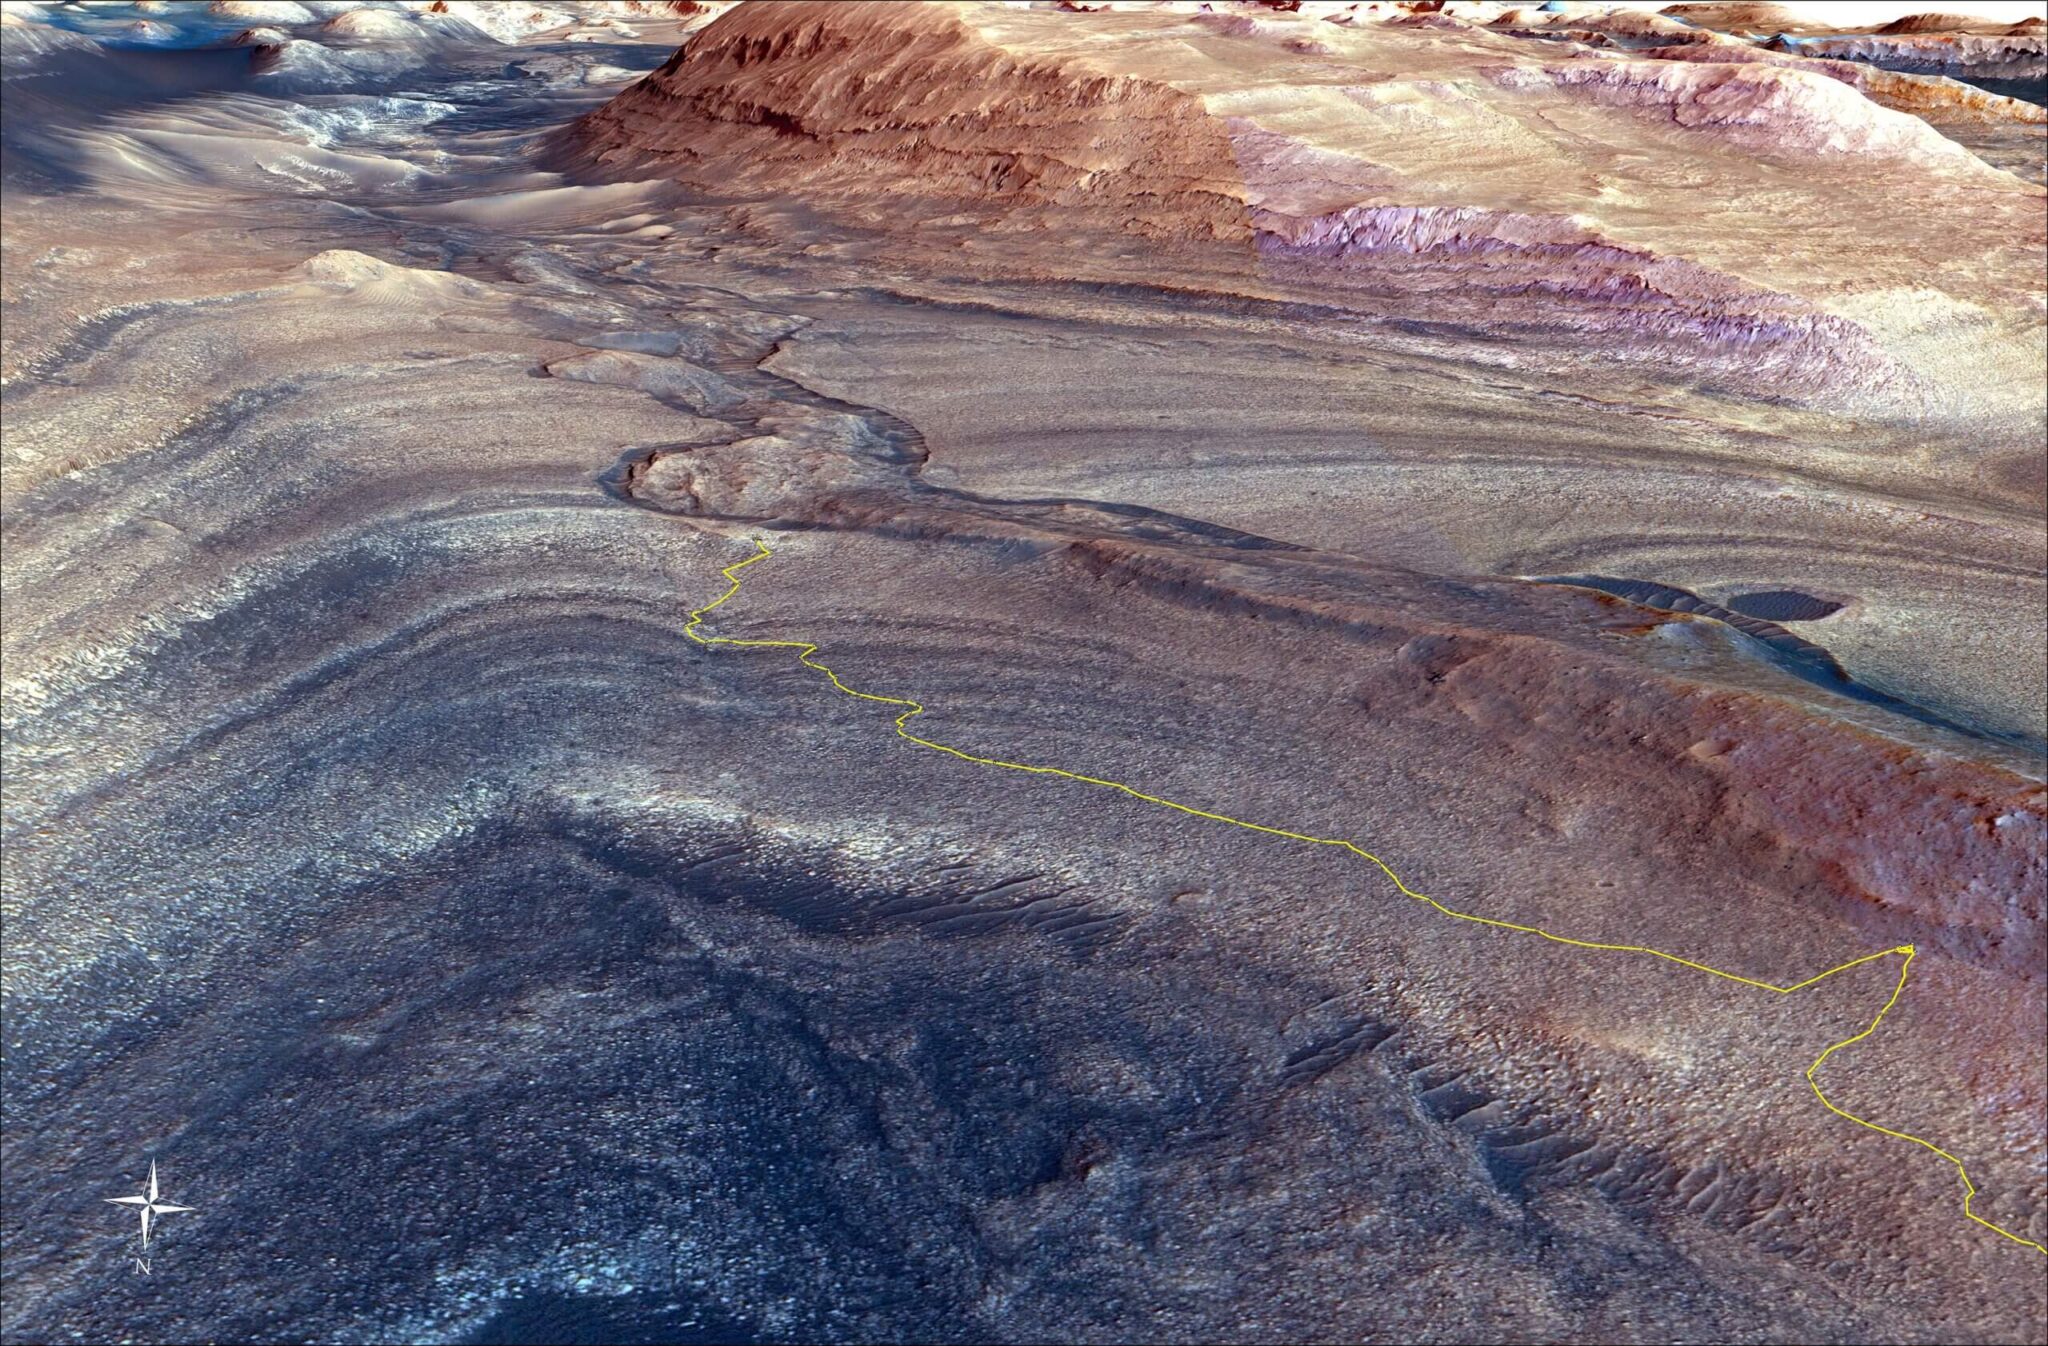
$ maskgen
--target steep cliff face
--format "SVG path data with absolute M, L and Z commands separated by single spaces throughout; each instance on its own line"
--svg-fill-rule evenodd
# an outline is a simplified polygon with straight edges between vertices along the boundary
M 2036 30 L 2024 30 L 2009 34 L 1918 32 L 1787 37 L 1774 40 L 1773 47 L 1815 57 L 1858 60 L 1906 71 L 1965 72 L 1977 77 L 2007 79 L 2040 78 L 2048 67 L 2048 41 Z

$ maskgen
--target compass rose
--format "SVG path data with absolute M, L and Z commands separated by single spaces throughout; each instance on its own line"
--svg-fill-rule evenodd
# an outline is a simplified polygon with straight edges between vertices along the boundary
M 139 1208 L 142 1246 L 146 1249 L 151 1235 L 153 1219 L 169 1213 L 188 1212 L 195 1209 L 162 1201 L 155 1163 L 152 1159 L 147 1192 L 139 1195 L 103 1199 L 112 1204 L 120 1204 Z

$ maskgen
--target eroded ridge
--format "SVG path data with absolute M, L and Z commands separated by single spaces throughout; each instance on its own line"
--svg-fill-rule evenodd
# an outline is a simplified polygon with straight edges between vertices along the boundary
M 2005 1239 L 2048 1256 L 2048 1247 L 1976 1214 L 1973 1203 L 1979 1191 L 1961 1158 L 1924 1137 L 1882 1125 L 1836 1105 L 1821 1087 L 1817 1074 L 1834 1054 L 1874 1035 L 1904 993 L 1918 950 L 1912 943 L 1876 951 L 1785 985 L 1750 978 L 1654 947 L 1584 940 L 1545 929 L 1457 910 L 1410 888 L 1385 860 L 1349 839 L 1315 835 L 1250 821 L 1148 793 L 1126 783 L 1046 765 L 1018 762 L 976 754 L 912 733 L 908 723 L 928 710 L 916 699 L 860 691 L 847 685 L 831 668 L 815 658 L 821 646 L 808 641 L 707 636 L 699 630 L 707 616 L 736 596 L 742 585 L 739 573 L 774 554 L 764 541 L 755 536 L 756 554 L 721 569 L 729 587 L 712 601 L 691 611 L 683 634 L 702 647 L 795 650 L 800 664 L 824 676 L 838 693 L 857 700 L 904 708 L 894 721 L 895 734 L 912 744 L 981 766 L 1069 780 L 1108 789 L 1152 805 L 1245 830 L 1305 844 L 1342 849 L 1371 863 L 1404 895 L 1452 919 L 1541 938 L 1549 942 L 1587 950 L 1643 955 L 1767 992 L 1790 996 L 1851 969 L 1891 957 L 1901 958 L 1898 977 L 1887 1000 L 1860 1032 L 1826 1046 L 1805 1071 L 1805 1080 L 1826 1110 L 1860 1127 L 1915 1145 L 1952 1164 L 1964 1188 L 1963 1210 L 1967 1218 Z

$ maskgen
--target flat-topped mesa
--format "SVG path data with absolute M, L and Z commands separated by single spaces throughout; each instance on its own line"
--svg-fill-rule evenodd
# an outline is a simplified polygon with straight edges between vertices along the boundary
M 1245 239 L 1247 235 L 1228 135 L 1197 98 L 1155 82 L 1005 50 L 981 37 L 953 7 L 903 3 L 816 5 L 770 2 L 744 5 L 711 25 L 658 70 L 582 120 L 576 129 L 586 151 L 608 166 L 654 163 L 686 183 L 723 195 L 798 188 L 857 209 L 860 202 L 883 202 L 893 224 L 913 202 L 941 212 L 965 211 L 1011 228 L 1073 228 L 1072 210 L 1098 212 L 1113 226 L 1163 239 Z
M 1775 3 L 1754 3 L 1747 0 L 1713 0 L 1713 3 L 1678 3 L 1669 5 L 1658 11 L 1661 15 L 1718 31 L 1754 31 L 1775 32 L 1799 27 L 1803 19 L 1801 12 L 1793 6 Z
M 1926 34 L 1972 34 L 1992 36 L 2016 36 L 2042 32 L 2043 20 L 2033 17 L 2016 23 L 1965 14 L 1930 12 L 1910 14 L 1879 23 L 1846 23 L 1833 5 L 1794 5 L 1749 2 L 1745 0 L 1711 0 L 1707 3 L 1677 3 L 1662 8 L 1661 16 L 1712 31 L 1758 35 L 1801 34 L 1907 36 Z
M 1984 31 L 2001 27 L 1970 15 L 1931 12 L 1904 16 L 1876 27 L 1876 32 L 1887 35 L 1947 32 Z

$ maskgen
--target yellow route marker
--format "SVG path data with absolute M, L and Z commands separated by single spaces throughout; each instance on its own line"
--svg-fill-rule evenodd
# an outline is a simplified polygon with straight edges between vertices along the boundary
M 730 587 L 713 601 L 691 612 L 683 634 L 698 645 L 756 649 L 797 649 L 799 663 L 823 675 L 837 691 L 853 699 L 907 708 L 895 719 L 895 733 L 909 742 L 974 764 L 1030 774 L 1052 776 L 1109 789 L 1150 804 L 1246 830 L 1308 844 L 1343 849 L 1371 863 L 1403 894 L 1453 919 L 1533 936 L 1576 948 L 1644 955 L 1776 994 L 1789 995 L 1863 964 L 1894 956 L 1904 958 L 1891 997 L 1862 1031 L 1826 1047 L 1804 1074 L 1815 1096 L 1829 1111 L 1861 1127 L 1917 1145 L 1951 1163 L 1965 1187 L 1964 1212 L 1969 1219 L 2008 1240 L 2048 1256 L 2048 1248 L 1975 1214 L 1972 1202 L 1979 1193 L 1960 1158 L 1918 1135 L 1887 1128 L 1840 1108 L 1827 1097 L 1815 1075 L 1834 1053 L 1872 1036 L 1901 997 L 1918 950 L 1910 944 L 1864 955 L 1787 986 L 1756 980 L 1651 947 L 1580 940 L 1543 929 L 1456 910 L 1409 888 L 1384 860 L 1347 839 L 1322 837 L 1260 824 L 1149 794 L 1125 783 L 1051 767 L 980 756 L 913 734 L 907 724 L 927 710 L 913 699 L 861 692 L 846 685 L 834 671 L 814 658 L 820 646 L 806 641 L 749 639 L 705 636 L 697 630 L 705 618 L 737 594 L 742 584 L 738 573 L 773 554 L 766 543 L 755 537 L 756 554 L 721 570 Z

